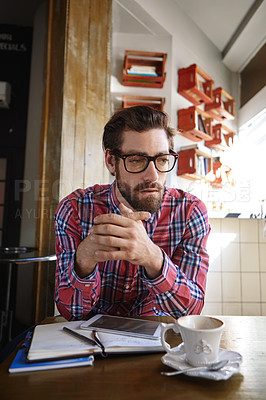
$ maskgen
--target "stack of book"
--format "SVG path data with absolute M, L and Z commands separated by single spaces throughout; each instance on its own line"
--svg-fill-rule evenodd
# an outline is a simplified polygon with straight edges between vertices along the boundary
M 52 369 L 82 366 L 91 366 L 94 362 L 94 356 L 106 356 L 110 354 L 150 353 L 157 352 L 163 352 L 160 338 L 155 340 L 138 337 L 97 331 L 97 343 L 95 343 L 95 332 L 79 328 L 83 321 L 71 321 L 73 322 L 57 323 L 36 326 L 32 336 L 29 334 L 25 342 L 19 350 L 9 369 L 10 374 L 11 373 Z
M 130 69 L 127 69 L 127 74 L 137 75 L 152 76 L 158 76 L 157 72 L 156 71 L 156 66 L 132 65 Z

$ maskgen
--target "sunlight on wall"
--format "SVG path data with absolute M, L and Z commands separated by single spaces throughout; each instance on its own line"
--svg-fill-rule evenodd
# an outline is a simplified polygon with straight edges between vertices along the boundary
M 264 218 L 266 215 L 266 186 L 265 182 L 266 160 L 266 107 L 242 126 L 239 131 L 234 137 L 233 145 L 222 152 L 217 153 L 213 152 L 212 157 L 219 156 L 223 165 L 231 168 L 230 177 L 230 182 L 224 184 L 222 188 L 213 186 L 204 180 L 198 181 L 192 181 L 178 176 L 178 187 L 197 196 L 206 204 L 210 217 L 217 218 L 222 218 L 231 213 L 237 213 L 241 214 L 241 218 L 250 218 L 252 216 L 258 218 Z
M 232 242 L 233 242 L 236 237 L 236 233 L 211 233 L 208 240 L 207 248 L 210 258 L 211 262 L 212 262 L 220 256 L 222 249 L 224 249 Z
M 259 217 L 266 212 L 263 208 L 266 198 L 265 172 L 266 168 L 266 108 L 265 108 L 240 128 L 238 136 L 235 137 L 233 148 L 224 154 L 224 157 L 233 169 L 236 182 L 236 189 L 239 193 L 242 189 L 243 194 L 242 198 L 242 202 L 239 202 L 239 211 L 246 212 L 255 214 Z
M 251 218 L 247 219 L 231 218 L 224 218 L 220 219 L 214 218 L 209 220 L 212 228 L 208 241 L 207 247 L 210 257 L 210 262 L 207 280 L 205 302 L 203 313 L 214 315 L 266 315 L 266 237 L 263 236 L 263 230 L 264 220 Z

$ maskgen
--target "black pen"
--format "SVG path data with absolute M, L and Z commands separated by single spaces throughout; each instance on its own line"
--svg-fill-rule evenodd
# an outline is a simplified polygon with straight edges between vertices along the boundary
M 87 343 L 88 344 L 95 346 L 101 347 L 99 343 L 98 343 L 94 340 L 87 337 L 86 336 L 79 333 L 73 330 L 66 327 L 63 327 L 63 330 L 74 337 L 83 341 Z
M 105 348 L 99 339 L 97 335 L 97 333 L 94 329 L 92 332 L 93 333 L 93 337 L 96 343 L 100 346 L 102 351 L 102 355 L 103 357 L 107 357 L 107 355 L 105 349 Z

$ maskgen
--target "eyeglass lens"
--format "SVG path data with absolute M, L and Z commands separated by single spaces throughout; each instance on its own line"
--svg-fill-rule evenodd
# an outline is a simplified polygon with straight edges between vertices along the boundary
M 126 157 L 125 162 L 125 166 L 129 173 L 130 172 L 141 172 L 146 169 L 147 166 L 149 162 L 149 158 L 145 156 L 137 155 L 131 155 Z M 170 154 L 166 154 L 168 155 L 162 155 L 155 157 L 155 165 L 158 171 L 162 172 L 166 172 L 170 171 L 173 167 L 176 159 L 174 155 Z

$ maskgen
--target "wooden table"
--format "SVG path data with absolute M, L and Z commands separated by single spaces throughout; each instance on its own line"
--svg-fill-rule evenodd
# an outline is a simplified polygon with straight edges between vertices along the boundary
M 8 374 L 8 368 L 14 357 L 14 353 L 0 365 L 0 400 L 18 400 L 66 399 L 121 400 L 152 400 L 159 399 L 163 400 L 190 399 L 196 400 L 215 399 L 266 400 L 266 317 L 258 316 L 221 316 L 226 325 L 222 338 L 221 347 L 242 353 L 243 362 L 239 373 L 233 376 L 227 381 L 215 381 L 185 376 L 167 377 L 160 374 L 162 370 L 171 370 L 161 363 L 161 354 L 109 357 L 105 359 L 96 359 L 93 367 L 83 367 L 15 374 Z M 59 318 L 49 318 L 45 322 L 64 321 Z M 166 318 L 167 322 L 171 322 L 171 318 Z M 162 316 L 159 320 L 166 320 Z

